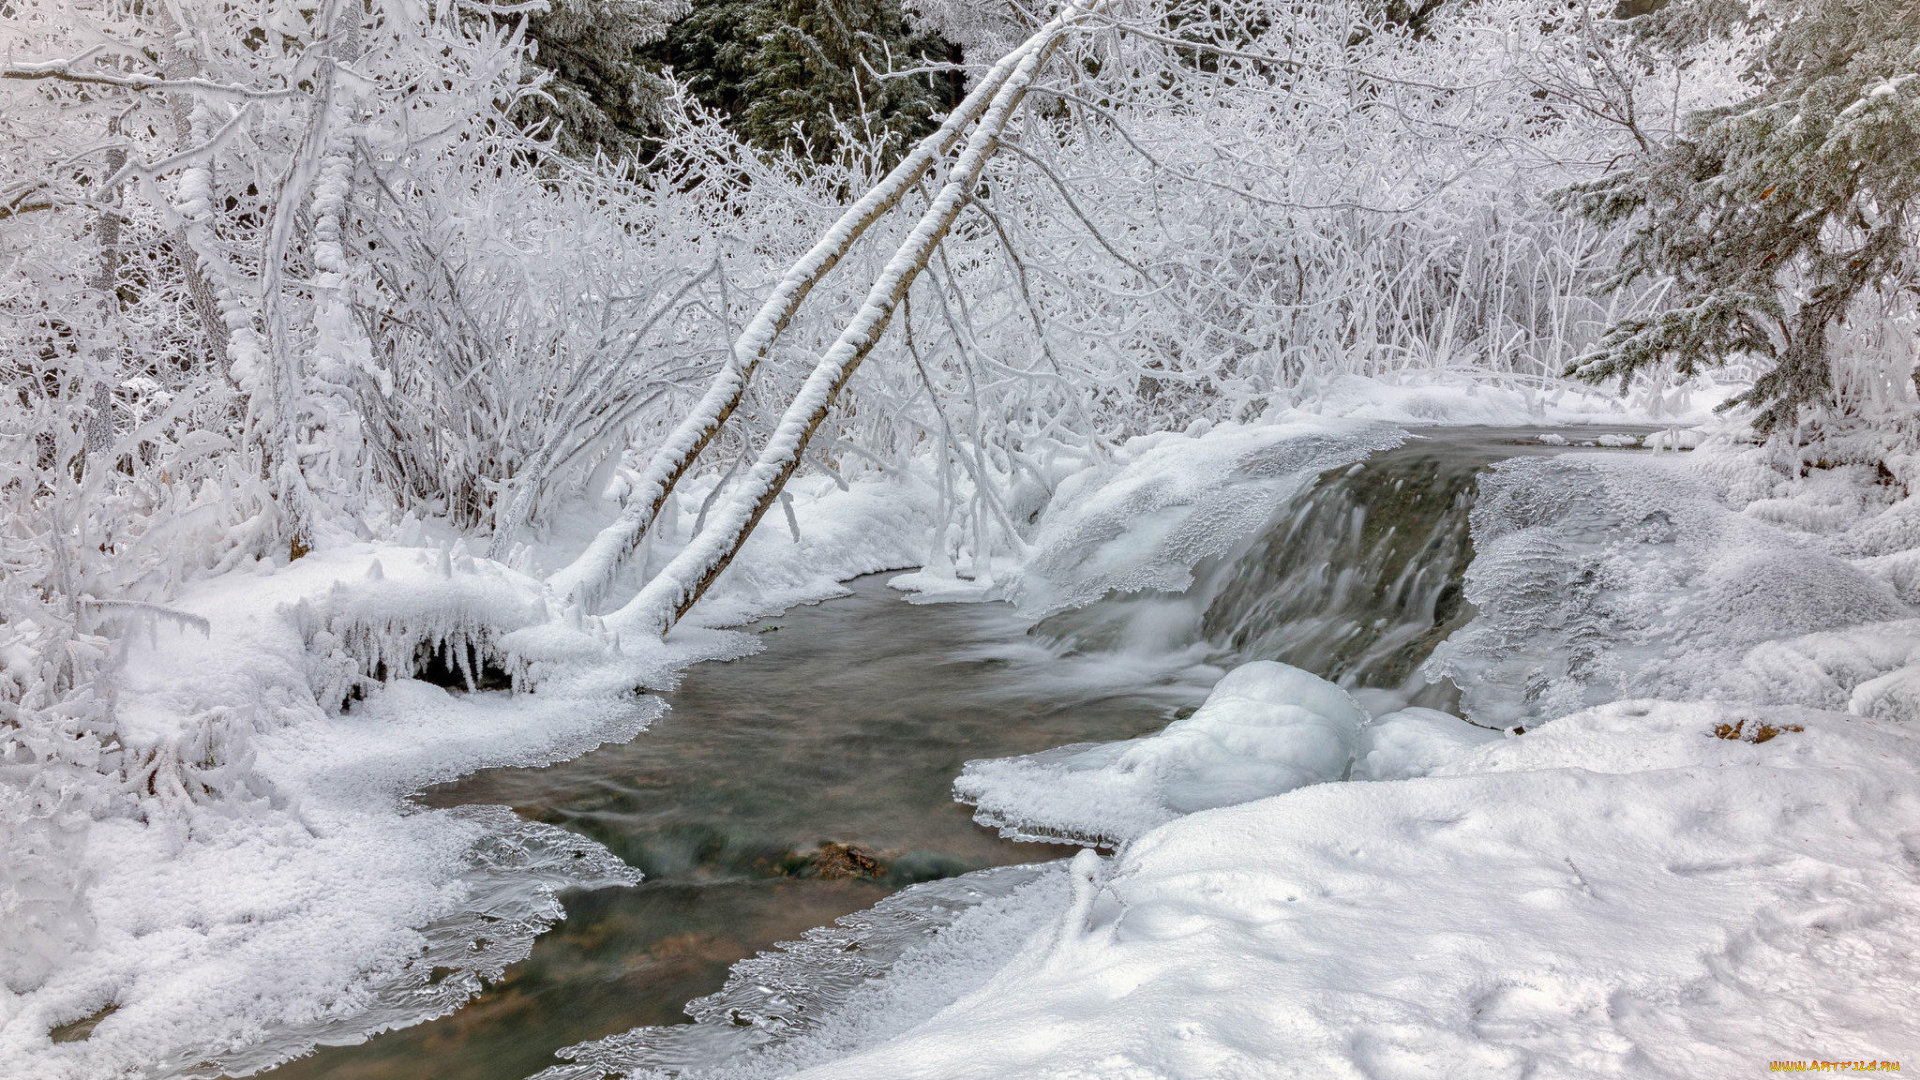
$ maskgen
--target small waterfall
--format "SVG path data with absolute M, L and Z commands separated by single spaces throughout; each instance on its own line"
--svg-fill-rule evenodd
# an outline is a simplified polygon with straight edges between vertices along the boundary
M 1469 428 L 1436 431 L 1348 467 L 1330 471 L 1277 511 L 1269 525 L 1224 557 L 1195 566 L 1193 586 L 1184 593 L 1113 596 L 1087 608 L 1049 617 L 1033 630 L 1074 652 L 1162 654 L 1191 650 L 1224 665 L 1259 659 L 1278 660 L 1318 673 L 1351 689 L 1391 690 L 1399 701 L 1448 709 L 1458 702 L 1453 686 L 1427 684 L 1417 669 L 1440 641 L 1473 617 L 1461 583 L 1474 554 L 1468 521 L 1480 474 L 1491 464 L 1520 455 L 1558 452 L 1563 447 L 1540 442 L 1538 429 Z
M 1281 660 L 1348 685 L 1395 688 L 1404 684 L 1437 643 L 1471 616 L 1460 584 L 1473 553 L 1467 520 L 1481 463 L 1451 461 L 1418 446 L 1414 453 L 1394 452 L 1321 478 L 1234 563 L 1219 570 L 1200 627 L 1205 638 L 1244 658 Z

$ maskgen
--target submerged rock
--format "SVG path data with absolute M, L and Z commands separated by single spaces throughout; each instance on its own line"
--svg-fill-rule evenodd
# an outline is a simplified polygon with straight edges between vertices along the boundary
M 826 842 L 806 859 L 806 875 L 830 880 L 841 879 L 870 879 L 884 877 L 888 869 L 880 854 L 862 845 Z

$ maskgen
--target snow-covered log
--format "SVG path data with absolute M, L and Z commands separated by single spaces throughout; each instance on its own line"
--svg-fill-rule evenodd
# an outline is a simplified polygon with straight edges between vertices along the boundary
M 637 631 L 660 636 L 693 605 L 728 564 L 791 477 L 833 401 L 885 331 L 892 314 L 958 216 L 1034 78 L 1064 38 L 1090 9 L 1071 3 L 1012 54 L 1017 60 L 947 174 L 948 178 L 918 222 L 882 270 L 855 317 L 825 353 L 789 407 L 743 483 L 711 523 L 625 606 L 607 619 L 608 628 L 616 634 Z

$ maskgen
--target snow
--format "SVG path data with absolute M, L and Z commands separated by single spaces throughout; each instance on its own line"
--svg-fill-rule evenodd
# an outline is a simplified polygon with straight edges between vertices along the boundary
M 1384 421 L 1409 426 L 1454 425 L 1584 427 L 1637 424 L 1699 425 L 1715 418 L 1714 408 L 1743 388 L 1702 378 L 1685 382 L 1662 396 L 1625 399 L 1608 391 L 1573 383 L 1556 382 L 1543 388 L 1504 386 L 1495 381 L 1469 376 L 1450 381 L 1444 373 L 1425 373 L 1405 383 L 1354 375 L 1340 375 L 1297 392 L 1292 409 L 1276 410 L 1264 419 L 1270 422 L 1283 421 L 1299 414 Z
M 1698 429 L 1687 429 L 1673 428 L 1668 430 L 1650 434 L 1642 441 L 1645 447 L 1656 450 L 1688 450 L 1697 449 L 1705 441 L 1706 433 Z
M 1366 723 L 1305 672 L 1259 663 L 1227 675 L 1202 711 L 1149 738 L 969 765 L 955 789 L 1017 835 L 1066 834 L 1120 845 L 1111 858 L 1083 853 L 1067 875 L 1069 888 L 980 912 L 968 938 L 941 943 L 952 984 L 925 979 L 926 951 L 909 950 L 899 963 L 913 978 L 875 980 L 868 1003 L 923 1018 L 904 1030 L 876 1024 L 853 1046 L 787 1042 L 779 1071 L 733 1059 L 693 1073 L 703 1077 L 909 1078 L 1522 1077 L 1746 1076 L 1777 1060 L 1902 1060 L 1920 1052 L 1915 936 L 1920 930 L 1920 729 L 1920 622 L 1905 609 L 1913 571 L 1895 537 L 1912 537 L 1904 500 L 1848 466 L 1798 477 L 1761 462 L 1765 450 L 1706 439 L 1696 454 L 1521 459 L 1488 478 L 1474 524 L 1479 614 L 1445 660 L 1469 680 L 1469 708 L 1526 723 L 1524 732 L 1491 730 L 1431 709 L 1397 709 Z M 1314 781 L 1262 789 L 1259 762 L 1296 722 L 1330 733 Z M 814 1023 L 843 1031 L 854 1021 L 839 1011 Z
M 1065 837 L 1108 844 L 1129 841 L 1178 816 L 1203 809 L 1231 805 L 1346 776 L 1367 717 L 1343 689 L 1300 669 L 1267 660 L 1242 665 L 1223 677 L 1196 713 L 1147 738 L 1054 750 L 1018 758 L 970 762 L 954 786 L 958 798 L 977 806 L 976 820 L 1019 838 Z
M 955 792 L 1017 838 L 1069 837 L 1118 849 L 1114 855 L 921 887 L 743 967 L 687 1028 L 642 1030 L 580 1047 L 550 1080 L 696 1064 L 695 1076 L 931 1077 L 1598 1076 L 1742 1075 L 1770 1058 L 1897 1058 L 1920 1047 L 1913 946 L 1920 921 L 1920 734 L 1905 722 L 1920 715 L 1920 514 L 1874 473 L 1854 465 L 1790 476 L 1746 444 L 1709 432 L 1692 452 L 1517 458 L 1482 481 L 1467 588 L 1478 614 L 1432 661 L 1463 684 L 1466 719 L 1340 688 L 1296 667 L 1255 661 L 1223 674 L 1200 709 L 1150 737 L 967 764 Z M 211 1076 L 454 1009 L 558 916 L 557 889 L 627 884 L 635 875 L 594 844 L 491 808 L 421 810 L 405 794 L 480 767 L 555 761 L 639 732 L 661 707 L 633 688 L 668 686 L 685 664 L 755 648 L 722 626 L 840 593 L 845 577 L 914 565 L 936 520 L 937 493 L 907 483 L 795 481 L 797 543 L 782 522 L 755 532 L 700 606 L 665 642 L 624 638 L 525 571 L 567 564 L 593 535 L 579 527 L 505 565 L 470 556 L 451 536 L 341 545 L 281 567 L 261 562 L 196 586 L 129 651 L 118 706 L 123 747 L 152 797 L 75 835 L 33 841 L 76 851 L 77 877 L 34 880 L 85 909 L 37 938 L 9 929 L 7 948 L 48 968 L 30 985 L 0 993 L 0 1074 L 79 1078 L 154 1067 Z M 1012 596 L 1030 616 L 1134 588 L 1182 588 L 1199 560 L 1228 551 L 1310 478 L 1404 438 L 1389 422 L 1293 412 L 1283 422 L 1144 436 L 1060 483 L 1039 517 L 1029 558 L 968 585 L 923 571 L 898 583 L 940 600 Z M 395 679 L 437 652 L 465 677 L 497 665 L 538 692 L 508 698 Z M 716 478 L 689 483 L 625 582 L 672 554 Z M 55 1044 L 47 1032 L 112 1006 L 87 1040 Z
M 1381 715 L 1363 729 L 1351 775 L 1354 780 L 1398 780 L 1427 775 L 1439 767 L 1457 759 L 1475 747 L 1507 737 L 1503 732 L 1473 725 L 1450 714 L 1428 708 L 1412 707 Z
M 1461 685 L 1468 718 L 1494 726 L 1524 725 L 1626 696 L 1690 697 L 1713 694 L 1725 700 L 1814 702 L 1802 695 L 1780 698 L 1756 684 L 1746 654 L 1767 642 L 1912 617 L 1891 584 L 1827 548 L 1844 546 L 1789 527 L 1823 525 L 1822 504 L 1837 494 L 1814 487 L 1785 502 L 1799 512 L 1784 514 L 1774 491 L 1727 463 L 1676 455 L 1614 456 L 1568 454 L 1502 463 L 1483 482 L 1473 513 L 1476 559 L 1467 574 L 1466 591 L 1479 616 L 1437 649 L 1426 670 Z M 1855 501 L 1841 508 L 1857 519 L 1863 508 Z

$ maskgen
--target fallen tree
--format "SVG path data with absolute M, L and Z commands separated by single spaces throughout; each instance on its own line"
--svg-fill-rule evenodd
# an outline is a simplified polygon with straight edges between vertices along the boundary
M 947 178 L 914 228 L 882 269 L 857 314 L 823 355 L 787 409 L 743 481 L 698 535 L 624 606 L 606 618 L 606 628 L 616 636 L 633 633 L 662 636 L 693 606 L 730 562 L 792 476 L 839 393 L 883 335 L 894 312 L 959 215 L 1038 72 L 1069 33 L 1092 10 L 1071 3 L 995 67 L 1002 74 L 963 149 L 948 170 Z M 672 474 L 676 480 L 697 453 L 697 448 L 679 460 Z M 702 417 L 698 410 L 674 432 L 676 437 Z M 976 102 L 990 89 L 985 81 L 968 99 Z M 716 419 L 701 438 L 709 439 L 720 423 Z M 723 384 L 718 379 L 708 398 L 717 398 Z M 906 184 L 887 203 L 897 201 Z

